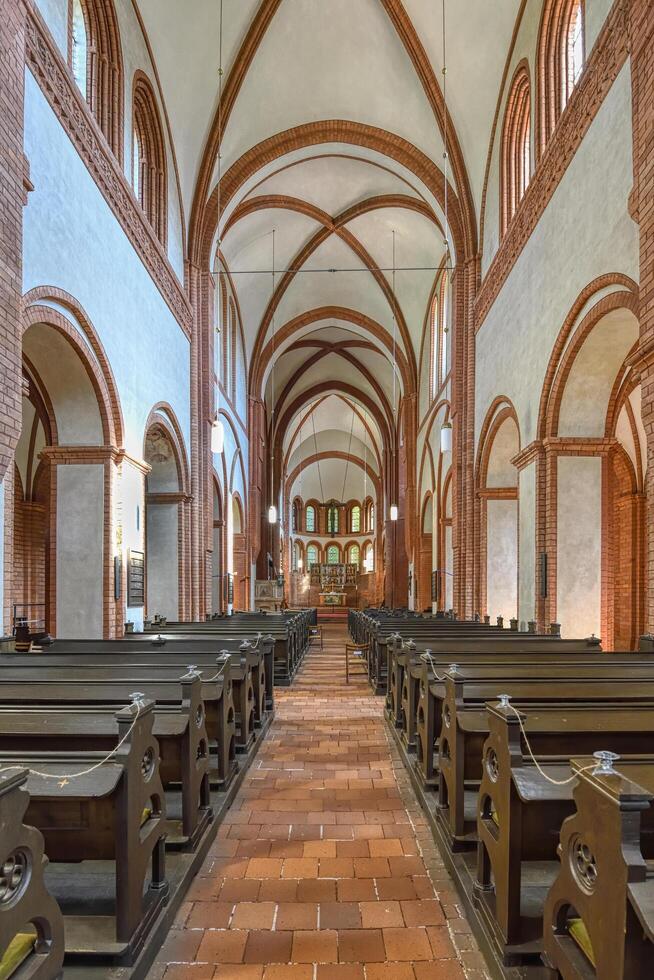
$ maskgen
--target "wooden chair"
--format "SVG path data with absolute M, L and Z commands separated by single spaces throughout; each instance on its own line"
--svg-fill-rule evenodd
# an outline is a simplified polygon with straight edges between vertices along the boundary
M 350 665 L 350 658 L 352 658 L 354 664 L 361 664 L 363 668 L 363 673 L 367 678 L 368 672 L 368 667 L 367 662 L 369 650 L 368 644 L 346 643 L 345 647 L 346 659 L 346 684 L 349 684 L 349 679 L 351 670 Z
M 309 642 L 311 643 L 315 640 L 319 640 L 321 651 L 323 648 L 323 625 L 313 625 L 309 627 Z

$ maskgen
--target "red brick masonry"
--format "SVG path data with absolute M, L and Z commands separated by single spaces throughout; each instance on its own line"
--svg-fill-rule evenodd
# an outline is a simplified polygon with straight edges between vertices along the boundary
M 325 649 L 311 651 L 293 688 L 279 693 L 277 717 L 195 882 L 148 980 L 228 980 L 457 980 L 483 980 L 485 968 L 400 761 L 386 733 L 381 700 L 374 698 L 362 676 L 344 685 L 344 626 L 325 626 Z

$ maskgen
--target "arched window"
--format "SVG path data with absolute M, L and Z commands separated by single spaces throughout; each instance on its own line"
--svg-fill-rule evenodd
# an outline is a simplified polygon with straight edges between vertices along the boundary
M 299 501 L 295 500 L 292 507 L 292 531 L 297 533 L 300 529 L 300 506 Z
M 314 505 L 307 505 L 305 513 L 305 531 L 309 533 L 316 533 L 316 511 Z
M 523 63 L 516 71 L 507 102 L 504 119 L 501 152 L 501 170 L 500 203 L 501 234 L 504 234 L 524 195 L 530 180 L 531 164 L 531 124 L 530 119 L 531 105 L 529 75 L 526 67 Z
M 374 571 L 374 551 L 372 543 L 368 543 L 365 548 L 364 559 L 364 566 L 366 571 L 370 572 Z
M 340 553 L 338 545 L 329 545 L 327 549 L 327 564 L 340 564 Z
M 543 153 L 549 139 L 581 76 L 585 59 L 584 0 L 545 0 L 539 39 L 537 68 L 539 81 L 538 100 L 537 157 Z
M 295 542 L 293 547 L 292 554 L 292 571 L 299 571 L 302 566 L 302 552 L 301 545 L 297 542 Z
M 230 397 L 234 402 L 235 398 L 236 376 L 236 358 L 237 354 L 236 347 L 236 312 L 234 302 L 230 298 L 229 309 L 229 389 Z
M 577 0 L 571 5 L 569 18 L 564 35 L 564 69 L 561 73 L 561 98 L 563 109 L 567 104 L 570 96 L 580 77 L 584 62 L 584 47 L 583 8 L 581 0 Z
M 349 546 L 348 553 L 348 563 L 355 565 L 359 568 L 360 558 L 360 549 L 358 544 L 353 544 Z
M 431 384 L 432 398 L 434 398 L 443 384 L 447 374 L 448 358 L 448 349 L 447 342 L 449 330 L 449 284 L 447 271 L 444 270 L 433 301 L 431 313 L 431 346 L 432 350 L 431 371 Z
M 355 505 L 351 508 L 350 515 L 350 533 L 359 533 L 361 529 L 361 509 L 359 505 Z
M 72 46 L 71 57 L 71 65 L 75 81 L 86 100 L 87 96 L 87 70 L 88 48 L 87 30 L 81 0 L 73 0 L 71 16 L 71 42 Z
M 374 503 L 371 502 L 369 512 L 369 522 L 368 531 L 374 532 L 375 526 L 375 512 Z
M 310 570 L 311 566 L 319 563 L 319 556 L 318 547 L 313 544 L 309 544 L 306 550 L 307 562 L 307 570 Z
M 339 534 L 339 512 L 338 507 L 334 504 L 330 504 L 328 508 L 327 521 L 327 534 Z
M 114 154 L 121 162 L 123 157 L 123 77 L 120 38 L 117 20 L 112 0 L 72 0 L 69 28 L 69 63 L 74 79 Z
M 134 191 L 159 240 L 165 247 L 167 238 L 167 176 L 165 144 L 158 110 L 153 90 L 147 77 L 139 71 L 135 78 L 133 90 L 133 183 Z

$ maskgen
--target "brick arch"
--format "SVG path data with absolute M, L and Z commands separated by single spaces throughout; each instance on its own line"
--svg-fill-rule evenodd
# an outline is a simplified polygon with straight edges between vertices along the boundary
M 507 421 L 512 421 L 516 429 L 518 440 L 518 453 L 522 444 L 518 416 L 512 401 L 508 396 L 498 395 L 488 408 L 480 433 L 475 469 L 475 539 L 473 572 L 474 576 L 474 601 L 476 610 L 482 613 L 487 613 L 487 583 L 488 535 L 487 512 L 489 499 L 519 501 L 519 491 L 516 471 L 516 485 L 494 488 L 487 488 L 488 469 L 496 437 Z M 517 581 L 518 570 L 517 563 L 515 571 Z M 506 615 L 507 610 L 502 609 L 502 614 Z M 517 608 L 511 614 L 517 615 Z M 518 517 L 516 508 L 516 523 Z
M 273 351 L 272 341 L 268 341 L 255 362 L 254 355 L 250 374 L 250 396 L 260 398 L 266 369 L 274 353 L 279 350 L 279 345 L 307 326 L 325 319 L 344 320 L 362 328 L 382 343 L 390 356 L 393 350 L 392 336 L 376 321 L 364 314 L 350 308 L 335 306 L 325 306 L 306 311 L 288 321 L 275 331 L 275 346 Z M 411 377 L 409 365 L 402 351 L 397 349 L 396 354 L 397 365 L 406 391 L 411 390 Z
M 566 42 L 571 18 L 578 0 L 544 0 L 538 37 L 537 58 L 537 71 L 538 87 L 536 107 L 536 148 L 537 158 L 541 157 L 556 125 L 565 107 L 562 98 L 562 83 L 567 66 L 563 49 Z M 584 1 L 581 1 L 581 13 L 585 30 Z
M 60 312 L 41 305 L 45 301 L 56 302 L 73 314 L 96 357 L 106 390 L 106 396 L 108 403 L 108 418 L 113 445 L 122 449 L 124 438 L 124 426 L 117 385 L 107 355 L 97 332 L 90 318 L 80 303 L 69 293 L 57 287 L 44 285 L 32 289 L 23 295 L 23 332 L 34 322 L 49 322 L 48 319 L 40 321 L 33 319 L 34 315 L 32 311 L 36 308 L 48 317 L 54 315 L 61 317 Z
M 605 274 L 593 280 L 581 291 L 565 319 L 558 336 L 553 346 L 544 379 L 539 406 L 537 429 L 538 439 L 544 438 L 547 432 L 552 390 L 562 356 L 580 314 L 595 294 L 612 286 L 622 286 L 621 293 L 628 308 L 638 315 L 638 285 L 629 277 L 621 273 Z
M 340 450 L 327 450 L 314 453 L 305 459 L 292 470 L 285 478 L 286 487 L 290 487 L 298 476 L 301 470 L 303 471 L 313 463 L 327 459 L 340 459 L 349 461 L 350 464 L 357 466 L 362 470 L 364 470 L 374 486 L 378 501 L 380 498 L 380 491 L 381 481 L 379 476 L 375 472 L 370 465 Z M 314 504 L 314 500 L 308 500 L 306 506 Z M 326 501 L 322 503 L 328 503 L 331 501 Z
M 86 100 L 95 119 L 119 163 L 123 162 L 123 124 L 124 84 L 122 50 L 118 21 L 113 0 L 81 0 L 87 37 L 87 85 Z M 69 61 L 72 61 L 72 23 L 69 27 Z
M 199 205 L 196 222 L 192 223 L 188 254 L 201 268 L 209 268 L 214 237 L 218 222 L 218 199 L 223 212 L 247 180 L 272 161 L 298 149 L 328 143 L 339 143 L 364 147 L 380 153 L 412 172 L 430 191 L 438 202 L 444 206 L 445 194 L 445 179 L 443 173 L 429 157 L 408 141 L 385 130 L 349 120 L 322 120 L 302 124 L 265 139 L 244 153 L 222 176 L 220 194 L 216 188 L 210 193 L 204 205 Z M 448 213 L 456 257 L 462 259 L 474 254 L 474 243 L 468 241 L 463 227 L 460 202 L 453 187 L 448 186 Z
M 134 75 L 132 90 L 132 116 L 133 136 L 138 142 L 138 160 L 139 168 L 137 194 L 140 204 L 162 245 L 166 248 L 168 235 L 167 218 L 168 191 L 166 146 L 156 97 L 151 83 L 147 75 L 140 68 Z M 132 185 L 135 186 L 134 159 L 132 154 Z
M 465 237 L 466 253 L 460 258 L 473 258 L 477 251 L 477 229 L 476 214 L 468 175 L 454 122 L 449 112 L 432 65 L 415 28 L 401 0 L 382 0 L 382 4 L 397 35 L 414 67 L 418 79 L 428 100 L 441 133 L 447 134 L 448 153 L 454 177 L 461 196 L 459 225 Z M 282 0 L 262 0 L 234 61 L 234 65 L 226 80 L 221 103 L 216 109 L 198 175 L 191 212 L 189 238 L 191 242 L 201 241 L 206 215 L 206 203 L 209 198 L 209 188 L 215 162 L 220 149 L 220 139 L 225 130 L 241 87 L 258 49 Z M 188 253 L 195 258 L 192 247 Z
M 186 494 L 190 493 L 190 474 L 187 456 L 181 427 L 174 411 L 167 402 L 158 402 L 152 408 L 147 418 L 144 429 L 143 446 L 143 453 L 145 457 L 145 444 L 149 430 L 156 425 L 161 426 L 166 432 L 169 438 L 175 454 L 175 459 L 178 475 L 180 491 Z
M 610 293 L 600 299 L 587 311 L 579 323 L 572 311 L 579 310 L 577 302 L 566 320 L 554 348 L 547 371 L 541 401 L 539 416 L 539 429 L 542 433 L 542 437 L 558 435 L 558 427 L 561 405 L 568 378 L 576 358 L 592 331 L 606 314 L 621 308 L 631 311 L 635 317 L 639 317 L 639 301 L 637 291 L 619 290 Z
M 504 235 L 523 197 L 531 175 L 532 117 L 531 87 L 528 62 L 524 58 L 517 66 L 510 88 L 505 109 L 500 151 L 500 236 Z M 528 141 L 529 159 L 526 168 L 524 157 L 524 141 Z
M 509 418 L 514 421 L 517 429 L 519 446 L 521 445 L 520 427 L 517 413 L 511 399 L 503 395 L 497 395 L 487 411 L 480 433 L 477 451 L 477 458 L 475 470 L 475 483 L 476 489 L 484 489 L 486 485 L 488 466 L 495 438 L 504 422 Z
M 102 427 L 103 445 L 120 447 L 122 443 L 122 430 L 119 439 L 116 430 L 116 418 L 120 416 L 120 410 L 107 383 L 107 380 L 98 362 L 88 356 L 88 350 L 80 340 L 79 333 L 72 324 L 62 313 L 47 306 L 36 304 L 30 306 L 23 312 L 23 333 L 32 325 L 43 324 L 52 328 L 65 337 L 81 362 L 90 380 L 96 399 Z
M 429 420 L 425 434 L 418 477 L 418 488 L 421 488 L 426 457 L 431 453 L 431 448 L 429 442 L 432 430 L 441 409 L 445 408 L 445 413 L 442 421 L 445 422 L 450 420 L 451 405 L 448 399 L 442 399 L 433 404 L 429 414 Z M 434 486 L 433 471 L 432 472 L 432 487 Z

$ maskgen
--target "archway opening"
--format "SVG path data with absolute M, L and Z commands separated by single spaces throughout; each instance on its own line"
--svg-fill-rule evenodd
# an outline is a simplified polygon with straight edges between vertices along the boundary
M 144 459 L 151 468 L 146 478 L 146 519 L 145 523 L 146 561 L 146 611 L 149 618 L 158 615 L 173 620 L 181 619 L 180 606 L 180 571 L 182 524 L 181 506 L 183 497 L 181 467 L 172 435 L 162 420 L 155 420 L 146 432 Z

